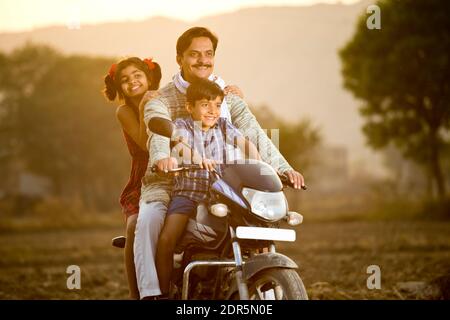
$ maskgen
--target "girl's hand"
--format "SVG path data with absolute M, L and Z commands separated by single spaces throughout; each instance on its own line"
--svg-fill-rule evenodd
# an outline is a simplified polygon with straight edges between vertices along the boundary
M 155 90 L 150 90 L 152 91 L 147 91 L 143 96 L 139 105 L 139 110 L 142 111 L 143 111 L 144 107 L 147 103 L 149 101 L 155 98 L 160 96 L 160 94 L 159 92 Z
M 240 88 L 234 85 L 229 85 L 224 88 L 224 94 L 226 95 L 231 94 L 229 93 L 239 96 L 242 100 L 244 97 L 243 93 Z
M 215 160 L 203 158 L 201 163 L 199 164 L 201 168 L 206 169 L 208 171 L 214 171 L 215 169 L 216 164 L 217 164 Z

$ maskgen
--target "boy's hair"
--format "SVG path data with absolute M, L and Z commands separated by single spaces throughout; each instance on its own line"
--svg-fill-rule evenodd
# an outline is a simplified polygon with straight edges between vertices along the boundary
M 203 27 L 192 27 L 186 31 L 179 37 L 177 41 L 176 48 L 177 56 L 182 56 L 186 49 L 190 46 L 193 39 L 200 37 L 206 37 L 210 39 L 213 45 L 214 53 L 215 53 L 217 46 L 218 42 L 218 38 L 208 29 Z
M 122 60 L 118 62 L 113 76 L 109 73 L 104 77 L 104 81 L 105 85 L 103 92 L 107 99 L 113 102 L 118 95 L 119 100 L 124 100 L 128 104 L 127 98 L 124 95 L 122 91 L 120 75 L 122 70 L 131 65 L 144 72 L 145 75 L 150 84 L 149 90 L 156 90 L 159 88 L 160 82 L 162 76 L 160 67 L 158 63 L 152 62 L 154 68 L 150 69 L 148 64 L 139 58 L 137 57 L 131 57 Z
M 206 79 L 197 79 L 187 88 L 186 97 L 187 102 L 194 107 L 196 101 L 203 100 L 201 99 L 213 100 L 219 97 L 223 100 L 224 96 L 223 90 L 216 83 Z

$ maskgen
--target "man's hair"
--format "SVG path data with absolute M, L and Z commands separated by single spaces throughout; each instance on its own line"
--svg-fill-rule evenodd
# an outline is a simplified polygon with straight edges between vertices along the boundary
M 176 46 L 177 56 L 181 56 L 187 49 L 191 45 L 192 39 L 200 37 L 206 37 L 210 39 L 213 45 L 214 52 L 215 52 L 218 44 L 218 39 L 211 31 L 206 28 L 202 27 L 192 27 L 186 31 L 178 38 Z
M 219 97 L 222 99 L 224 98 L 224 93 L 222 89 L 216 83 L 206 79 L 197 79 L 187 88 L 186 97 L 187 101 L 190 105 L 194 106 L 196 101 L 203 100 L 201 99 L 213 100 Z

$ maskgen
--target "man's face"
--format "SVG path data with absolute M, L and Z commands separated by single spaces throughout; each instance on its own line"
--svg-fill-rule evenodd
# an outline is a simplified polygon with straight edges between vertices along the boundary
M 198 37 L 193 39 L 189 47 L 184 51 L 182 55 L 177 56 L 177 62 L 180 66 L 183 72 L 183 76 L 186 81 L 191 82 L 197 78 L 206 79 L 212 74 L 214 66 L 214 57 L 215 53 L 213 47 L 213 45 L 210 39 L 206 37 Z

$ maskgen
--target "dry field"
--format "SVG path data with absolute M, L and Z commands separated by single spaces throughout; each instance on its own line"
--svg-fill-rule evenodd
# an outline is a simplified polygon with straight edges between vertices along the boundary
M 297 229 L 297 243 L 279 244 L 279 251 L 292 257 L 300 266 L 299 272 L 312 299 L 397 299 L 418 297 L 398 289 L 399 282 L 420 281 L 429 281 L 441 275 L 450 273 L 450 222 L 398 221 L 356 222 L 318 222 L 310 223 L 306 222 Z M 123 234 L 122 228 L 118 227 L 91 228 L 81 229 L 64 229 L 52 231 L 2 232 L 0 236 L 0 299 L 127 299 L 127 292 L 121 250 L 110 246 L 110 240 L 113 236 Z M 81 290 L 68 290 L 66 286 L 67 275 L 66 268 L 70 265 L 78 265 L 81 269 Z M 378 265 L 381 270 L 381 290 L 369 290 L 366 286 L 367 275 L 366 270 L 369 265 Z

